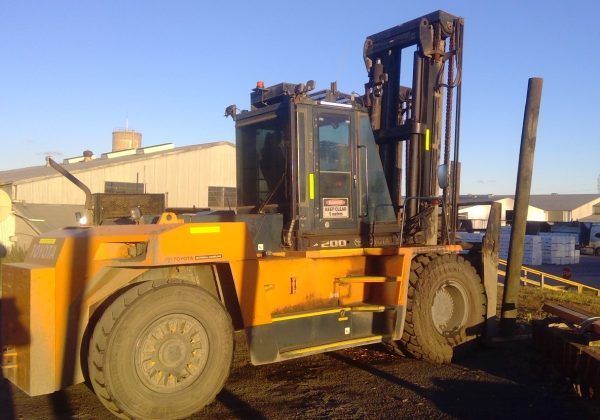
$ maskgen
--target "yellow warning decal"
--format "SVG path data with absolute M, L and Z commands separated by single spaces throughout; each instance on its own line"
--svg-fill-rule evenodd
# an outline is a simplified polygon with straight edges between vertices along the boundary
M 313 173 L 309 173 L 309 198 L 312 200 L 314 200 L 315 193 L 314 186 L 314 175 Z
M 272 321 L 275 322 L 286 321 L 294 319 L 311 317 L 324 315 L 344 312 L 351 311 L 351 307 L 345 308 L 338 308 L 318 311 L 299 313 L 297 314 L 273 316 Z
M 220 233 L 221 229 L 222 228 L 218 225 L 214 226 L 200 226 L 190 227 L 190 233 L 193 234 L 201 234 L 216 233 Z
M 42 238 L 39 240 L 39 244 L 43 244 L 52 245 L 56 243 L 56 239 L 54 238 Z
M 425 150 L 428 151 L 430 150 L 430 131 L 427 127 L 425 134 Z
M 348 347 L 361 344 L 370 344 L 380 342 L 384 337 L 380 335 L 375 335 L 377 336 L 372 336 L 348 340 L 334 342 L 332 343 L 299 349 L 285 352 L 285 356 L 292 357 L 298 355 L 309 353 L 320 352 L 329 350 L 337 348 Z

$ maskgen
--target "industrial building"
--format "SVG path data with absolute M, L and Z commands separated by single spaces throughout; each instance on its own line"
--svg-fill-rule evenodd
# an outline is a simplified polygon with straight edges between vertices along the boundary
M 553 222 L 592 221 L 600 221 L 600 194 L 544 194 L 544 195 L 530 195 L 527 219 L 528 221 Z M 515 197 L 514 195 L 467 195 L 459 197 L 462 205 L 459 209 L 460 218 L 471 220 L 474 228 L 485 228 L 491 202 L 499 202 L 502 206 L 502 220 L 503 224 L 512 219 Z
M 96 158 L 91 151 L 84 152 L 82 156 L 64 159 L 62 166 L 89 187 L 92 193 L 112 192 L 165 193 L 167 207 L 209 207 L 209 195 L 213 195 L 214 191 L 228 191 L 236 186 L 235 169 L 235 146 L 228 142 L 219 142 L 177 147 L 170 143 L 147 147 L 140 147 L 139 141 L 121 143 L 122 139 L 113 135 L 113 150 Z M 85 194 L 67 179 L 52 168 L 47 165 L 4 171 L 0 171 L 0 188 L 6 192 L 14 202 L 21 202 L 41 204 L 82 204 L 85 200 Z M 134 148 L 121 148 L 132 144 Z
M 141 133 L 130 130 L 114 131 L 112 151 L 96 156 L 87 149 L 82 155 L 62 160 L 62 166 L 88 187 L 92 193 L 164 193 L 166 207 L 227 208 L 236 206 L 235 145 L 225 141 L 177 147 L 170 143 L 146 147 L 141 146 Z M 48 164 L 20 169 L 0 171 L 0 189 L 8 196 L 12 214 L 0 221 L 0 242 L 9 247 L 16 241 L 27 242 L 27 237 L 52 229 L 75 223 L 74 210 L 81 209 L 85 201 L 85 193 Z

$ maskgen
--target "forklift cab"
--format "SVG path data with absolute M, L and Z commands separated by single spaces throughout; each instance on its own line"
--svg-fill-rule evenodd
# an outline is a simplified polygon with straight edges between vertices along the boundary
M 252 94 L 252 110 L 235 114 L 236 132 L 238 213 L 282 215 L 282 247 L 295 250 L 397 245 L 400 231 L 375 143 L 367 110 L 344 95 L 330 91 L 323 91 L 311 96 L 299 90 L 298 85 L 284 83 L 267 88 L 256 88 Z

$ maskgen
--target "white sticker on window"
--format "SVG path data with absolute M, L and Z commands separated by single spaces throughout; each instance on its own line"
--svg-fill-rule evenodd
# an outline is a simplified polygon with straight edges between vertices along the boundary
M 349 198 L 323 198 L 323 219 L 340 219 L 349 218 Z

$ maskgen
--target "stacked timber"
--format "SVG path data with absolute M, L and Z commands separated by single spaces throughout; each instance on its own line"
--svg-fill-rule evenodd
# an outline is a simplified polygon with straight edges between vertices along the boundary
M 542 241 L 540 236 L 536 235 L 525 235 L 524 241 L 523 256 L 522 264 L 526 265 L 535 266 L 542 264 Z M 500 237 L 500 248 L 499 257 L 502 259 L 508 259 L 509 246 L 510 242 L 511 228 L 506 226 L 501 228 Z
M 579 250 L 575 250 L 576 239 L 576 235 L 565 233 L 548 233 L 542 232 L 540 235 L 542 239 L 542 258 L 544 264 L 566 265 L 579 263 Z

